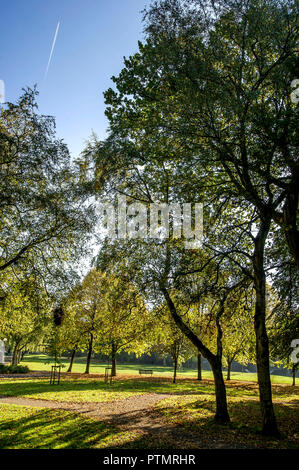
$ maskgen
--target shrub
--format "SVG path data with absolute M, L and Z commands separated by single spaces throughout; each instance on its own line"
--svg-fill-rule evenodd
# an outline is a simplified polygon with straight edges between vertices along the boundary
M 8 365 L 0 364 L 0 374 L 12 374 L 23 373 L 27 373 L 29 372 L 29 368 L 27 366 L 19 365 Z

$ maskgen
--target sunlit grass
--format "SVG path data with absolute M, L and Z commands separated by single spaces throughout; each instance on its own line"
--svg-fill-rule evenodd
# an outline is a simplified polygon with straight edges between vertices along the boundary
M 215 401 L 214 396 L 209 395 L 201 396 L 173 396 L 167 399 L 161 401 L 155 406 L 159 413 L 163 416 L 174 426 L 178 426 L 187 437 L 190 432 L 196 435 L 204 443 L 216 442 L 223 447 L 229 447 L 231 443 L 235 443 L 237 447 L 264 448 L 298 448 L 299 444 L 298 412 L 298 390 L 296 397 L 297 403 L 286 403 L 285 400 L 282 404 L 274 398 L 274 405 L 276 417 L 281 434 L 281 439 L 262 437 L 260 433 L 261 421 L 260 405 L 257 398 L 239 395 L 231 396 L 228 399 L 228 407 L 231 421 L 228 425 L 223 426 L 220 434 L 220 427 L 216 425 L 214 421 L 215 408 Z M 292 393 L 290 390 L 284 400 L 292 398 Z M 294 389 L 294 397 L 296 392 Z
M 156 411 L 164 421 L 159 435 L 151 433 L 150 420 L 145 432 L 114 427 L 73 412 L 34 408 L 4 404 L 0 406 L 0 448 L 126 448 L 131 449 L 140 448 L 151 449 L 174 448 L 212 448 L 218 445 L 223 446 L 284 448 L 292 448 L 298 446 L 298 406 L 299 402 L 298 387 L 279 385 L 273 385 L 273 396 L 278 423 L 283 435 L 281 440 L 263 438 L 258 432 L 261 425 L 261 417 L 257 386 L 249 383 L 230 383 L 227 387 L 228 405 L 232 423 L 224 427 L 215 424 L 213 420 L 215 412 L 215 391 L 212 381 L 199 382 L 190 380 L 182 380 L 173 385 L 168 378 L 158 380 L 152 379 L 140 380 L 127 378 L 117 379 L 110 385 L 104 383 L 103 379 L 63 379 L 60 385 L 50 386 L 48 379 L 5 379 L 0 381 L 0 395 L 79 402 L 103 402 L 111 400 L 117 400 L 138 394 L 149 393 L 164 394 L 156 405 Z
M 17 379 L 18 378 L 2 379 L 0 382 L 0 395 L 11 396 L 16 396 L 39 399 L 48 400 L 72 402 L 103 402 L 119 400 L 135 395 L 148 393 L 186 395 L 209 395 L 214 396 L 215 391 L 213 381 L 179 380 L 175 385 L 166 377 L 163 379 L 147 378 L 149 379 L 125 378 L 120 377 L 113 380 L 111 385 L 104 382 L 103 378 L 94 379 L 88 378 L 62 378 L 60 384 L 50 385 L 48 379 L 31 379 L 27 378 Z M 227 383 L 227 397 L 254 397 L 258 398 L 258 388 L 256 384 L 245 383 L 237 382 Z M 296 401 L 298 398 L 298 387 L 292 387 L 284 385 L 273 385 L 273 396 L 281 401 Z
M 130 432 L 121 432 L 111 425 L 80 416 L 79 414 L 60 410 L 54 410 L 24 407 L 22 406 L 4 404 L 0 406 L 0 448 L 5 449 L 60 449 L 67 448 L 71 449 L 82 448 L 108 448 L 114 446 L 122 445 L 132 438 L 134 438 L 134 434 Z
M 170 377 L 173 373 L 172 367 L 160 366 L 145 364 L 117 364 L 117 370 L 119 375 L 138 375 L 140 369 L 153 369 L 155 376 Z M 49 358 L 45 355 L 27 355 L 21 363 L 22 365 L 26 365 L 33 371 L 51 371 L 51 363 L 44 364 Z M 257 373 L 235 372 L 231 372 L 231 380 L 253 381 L 257 381 Z M 104 363 L 92 361 L 90 368 L 90 374 L 104 374 L 108 363 Z M 72 371 L 76 373 L 85 373 L 85 358 L 80 357 L 75 360 Z M 288 377 L 276 375 L 271 375 L 271 379 L 272 383 L 292 384 L 292 377 Z M 193 369 L 178 370 L 178 377 L 197 377 L 197 371 Z M 203 370 L 202 373 L 203 379 L 212 379 L 213 377 L 212 372 Z M 66 372 L 70 361 L 66 358 L 63 361 L 64 366 L 61 371 Z M 223 376 L 226 377 L 225 371 Z
M 74 402 L 103 402 L 123 399 L 131 396 L 145 393 L 170 394 L 174 393 L 181 394 L 214 394 L 214 384 L 208 383 L 201 384 L 196 382 L 186 381 L 180 381 L 175 384 L 168 380 L 162 381 L 149 380 L 119 379 L 113 381 L 112 385 L 105 383 L 103 379 L 62 379 L 60 385 L 49 385 L 49 379 L 8 379 L 0 381 L 0 395 L 11 396 L 15 396 L 47 400 Z M 231 393 L 243 393 L 245 392 L 232 389 Z M 251 390 L 244 393 L 251 394 Z
M 137 394 L 133 387 L 124 387 L 120 384 L 111 386 L 103 382 L 90 380 L 61 380 L 61 384 L 50 385 L 48 379 L 23 379 L 21 380 L 13 379 L 0 382 L 0 395 L 13 396 L 19 396 L 23 397 L 47 400 L 71 402 L 105 402 L 123 399 Z

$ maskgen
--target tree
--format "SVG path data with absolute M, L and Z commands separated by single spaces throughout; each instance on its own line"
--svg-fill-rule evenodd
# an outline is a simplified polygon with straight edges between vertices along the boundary
M 271 295 L 275 300 L 268 318 L 270 349 L 271 358 L 278 364 L 282 364 L 286 367 L 292 369 L 293 381 L 293 385 L 295 385 L 296 371 L 298 368 L 298 364 L 292 361 L 291 355 L 293 351 L 292 344 L 299 338 L 298 312 L 299 292 L 297 287 L 299 280 L 299 271 L 287 252 L 281 236 L 276 237 L 276 243 L 272 245 L 271 255 L 275 261 L 275 271 L 272 276 L 272 290 Z
M 76 165 L 71 163 L 70 154 L 64 142 L 56 138 L 54 117 L 38 115 L 36 100 L 37 91 L 26 89 L 16 104 L 8 103 L 0 111 L 0 222 L 1 226 L 0 247 L 0 276 L 6 271 L 21 276 L 33 275 L 52 292 L 58 292 L 59 282 L 67 278 L 68 284 L 70 279 L 67 275 L 68 261 L 76 262 L 78 255 L 82 254 L 88 231 L 91 227 L 92 213 L 89 205 L 84 203 L 87 198 L 79 181 L 79 173 Z
M 174 368 L 173 375 L 173 383 L 176 383 L 177 371 L 178 367 L 194 355 L 194 349 L 192 344 L 175 324 L 169 313 L 166 305 L 164 305 L 164 311 L 163 318 L 161 318 L 161 309 L 159 309 L 159 322 L 155 326 L 156 331 L 153 337 L 153 343 L 150 348 L 150 352 L 156 352 L 164 356 L 170 355 L 172 359 Z
M 146 13 L 148 40 L 145 46 L 140 46 L 141 51 L 125 63 L 127 68 L 115 82 L 123 85 L 126 71 L 132 76 L 133 70 L 144 74 L 138 91 L 141 96 L 162 109 L 166 104 L 171 108 L 161 126 L 173 129 L 174 122 L 177 122 L 175 132 L 181 131 L 182 139 L 192 133 L 194 145 L 223 168 L 238 194 L 251 202 L 263 216 L 267 212 L 283 230 L 291 254 L 298 264 L 299 244 L 296 216 L 298 201 L 298 161 L 296 157 L 296 146 L 298 142 L 295 132 L 298 109 L 291 99 L 291 82 L 296 75 L 298 64 L 297 53 L 298 29 L 298 5 L 293 1 L 282 2 L 269 0 L 265 2 L 257 0 L 233 2 L 229 1 L 216 2 L 196 0 L 187 2 L 162 0 L 150 7 Z M 154 59 L 151 67 L 152 81 L 145 91 L 144 82 L 149 73 L 140 67 L 149 66 L 147 61 L 150 57 Z M 158 78 L 160 85 L 159 92 L 155 87 Z M 174 118 L 175 109 L 178 113 L 179 119 Z M 185 119 L 189 119 L 187 128 Z
M 219 274 L 223 270 L 221 266 L 222 260 L 215 262 L 215 257 L 208 244 L 205 244 L 205 250 L 208 254 L 204 256 L 201 250 L 185 250 L 183 241 L 173 236 L 173 219 L 171 220 L 169 240 L 145 240 L 141 241 L 127 240 L 110 243 L 109 238 L 100 250 L 98 265 L 101 270 L 108 270 L 112 260 L 118 259 L 119 270 L 117 276 L 124 270 L 120 265 L 126 259 L 125 269 L 144 294 L 149 302 L 155 305 L 166 301 L 173 320 L 194 345 L 210 362 L 215 377 L 217 407 L 216 420 L 220 422 L 227 422 L 229 418 L 227 409 L 225 385 L 223 380 L 221 342 L 222 332 L 220 319 L 224 310 L 220 304 L 225 303 L 226 289 L 223 289 L 223 296 L 219 294 L 214 307 L 218 312 L 213 311 L 212 321 L 217 321 L 218 352 L 211 351 L 196 330 L 187 326 L 178 313 L 172 298 L 172 292 L 182 289 L 188 297 L 188 288 L 191 279 L 190 294 L 195 295 L 192 291 L 195 282 L 202 277 L 206 290 L 215 288 Z M 198 190 L 201 184 L 193 177 L 194 172 L 185 161 L 178 168 L 171 160 L 177 149 L 176 144 L 170 137 L 164 136 L 163 145 L 156 139 L 146 137 L 141 129 L 137 136 L 133 134 L 127 139 L 124 135 L 113 132 L 105 143 L 96 143 L 93 149 L 88 147 L 87 158 L 93 156 L 95 163 L 95 178 L 94 183 L 96 194 L 109 195 L 115 200 L 118 194 L 127 195 L 128 211 L 132 215 L 139 210 L 132 204 L 136 201 L 142 202 L 147 206 L 151 203 L 162 202 L 167 204 L 185 202 L 186 197 L 190 200 L 198 200 Z M 212 221 L 212 228 L 208 229 L 206 237 L 216 246 L 218 232 L 222 227 L 215 232 L 214 227 L 218 211 L 217 206 L 207 211 L 207 218 Z M 243 276 L 228 267 L 230 261 L 225 261 L 225 270 L 230 272 L 228 287 L 233 287 Z M 213 186 L 218 183 L 208 175 L 208 181 Z M 240 206 L 235 201 L 236 211 L 240 212 Z M 189 274 L 197 273 L 196 281 Z M 192 301 L 187 297 L 186 304 Z M 220 199 L 219 206 L 224 203 Z M 199 193 L 202 198 L 202 188 Z M 216 199 L 214 193 L 211 198 Z
M 80 290 L 81 286 L 78 284 L 69 292 L 65 300 L 64 305 L 65 316 L 62 325 L 62 333 L 64 340 L 64 351 L 72 351 L 71 354 L 70 363 L 67 372 L 72 372 L 72 369 L 75 357 L 78 350 L 84 351 L 88 345 L 86 331 L 86 323 L 83 319 L 81 313 L 78 309 L 77 300 L 80 294 Z
M 146 348 L 153 322 L 152 318 L 149 314 L 144 300 L 134 285 L 126 279 L 107 273 L 103 285 L 103 300 L 105 307 L 105 312 L 102 319 L 103 323 L 101 338 L 100 343 L 101 352 L 106 352 L 111 358 L 112 368 L 111 375 L 116 376 L 116 360 L 117 354 L 123 350 L 130 352 L 134 351 L 137 355 L 143 353 Z
M 77 325 L 75 331 L 75 344 L 78 339 L 77 332 L 79 331 L 81 335 L 81 341 L 87 341 L 87 357 L 85 374 L 89 374 L 92 353 L 95 343 L 103 332 L 103 320 L 105 313 L 104 289 L 105 275 L 93 268 L 85 277 L 81 286 L 77 289 L 75 294 L 72 299 L 71 307 L 75 312 Z
M 225 357 L 227 365 L 227 375 L 226 379 L 230 380 L 231 366 L 234 360 L 245 365 L 251 362 L 255 362 L 254 334 L 253 321 L 252 321 L 254 313 L 254 294 L 249 287 L 236 297 L 231 297 L 223 323 L 223 356 Z
M 295 129 L 298 110 L 291 100 L 291 84 L 296 70 L 297 6 L 293 1 L 280 3 L 273 0 L 262 2 L 258 0 L 230 2 L 163 0 L 152 5 L 146 13 L 147 39 L 145 44 L 139 44 L 139 52 L 125 61 L 125 67 L 117 78 L 113 77 L 117 90 L 106 91 L 107 114 L 112 131 L 124 144 L 125 151 L 132 156 L 143 150 L 144 137 L 154 145 L 154 152 L 160 143 L 160 151 L 169 136 L 180 151 L 171 153 L 173 164 L 178 164 L 178 169 L 186 167 L 182 161 L 197 161 L 201 166 L 200 176 L 214 172 L 223 192 L 229 197 L 248 203 L 248 212 L 255 211 L 256 216 L 254 232 L 250 234 L 254 252 L 247 255 L 251 262 L 251 277 L 256 289 L 255 323 L 257 363 L 260 397 L 264 434 L 278 434 L 272 402 L 269 368 L 269 349 L 265 322 L 266 302 L 265 246 L 273 222 L 279 225 L 285 237 L 289 251 L 298 265 L 298 232 L 296 224 L 296 214 L 298 199 L 298 161 L 296 157 L 296 142 Z
M 69 299 L 64 327 L 66 331 L 65 340 L 65 349 L 83 349 L 87 342 L 87 363 L 85 373 L 89 373 L 92 351 L 97 350 L 110 356 L 112 361 L 112 375 L 116 376 L 116 355 L 123 350 L 143 353 L 152 320 L 148 313 L 144 300 L 133 284 L 116 277 L 113 273 L 106 273 L 94 268 L 83 279 L 82 286 L 78 285 Z
M 1 332 L 8 340 L 8 345 L 13 349 L 12 364 L 17 365 L 20 361 L 23 353 L 31 347 L 41 345 L 48 331 L 51 320 L 51 313 L 49 300 L 44 290 L 37 285 L 31 277 L 25 282 L 18 282 L 11 280 L 10 285 L 10 290 L 6 292 L 6 296 L 0 307 L 1 314 L 0 325 Z
M 194 276 L 178 281 L 176 274 L 185 263 L 190 265 L 190 257 L 185 260 L 186 255 L 184 249 L 181 261 L 180 254 L 177 244 L 173 245 L 168 241 L 151 242 L 147 241 L 118 241 L 117 242 L 104 244 L 99 254 L 98 261 L 99 268 L 103 270 L 113 261 L 117 275 L 120 276 L 124 267 L 123 261 L 124 255 L 128 261 L 125 266 L 126 273 L 144 294 L 149 302 L 157 307 L 164 302 L 167 306 L 172 319 L 180 330 L 204 357 L 209 361 L 214 375 L 216 399 L 216 411 L 215 420 L 220 423 L 230 422 L 227 407 L 226 392 L 222 372 L 222 328 L 221 321 L 225 308 L 226 302 L 231 292 L 240 287 L 243 282 L 243 278 L 240 279 L 233 275 L 228 276 L 210 264 L 206 272 L 201 268 L 201 276 Z M 213 351 L 208 341 L 198 333 L 193 323 L 188 321 L 188 317 L 181 312 L 181 305 L 187 305 L 186 309 L 197 301 L 202 301 L 203 296 L 212 298 L 206 303 L 206 316 L 207 322 L 215 324 L 216 336 L 215 342 L 216 346 Z M 194 258 L 198 262 L 198 254 Z M 206 262 L 202 260 L 203 266 Z
M 202 380 L 202 366 L 201 359 L 202 361 L 201 354 L 199 351 L 197 354 L 197 380 Z
M 295 338 L 299 338 L 299 321 L 298 310 L 294 313 L 289 310 L 286 302 L 280 300 L 275 307 L 270 319 L 270 327 L 269 325 L 270 332 L 269 336 L 271 357 L 276 364 L 282 364 L 286 367 L 292 369 L 293 386 L 295 386 L 296 372 L 298 369 L 298 362 L 292 358 L 293 349 L 297 344 L 294 346 L 293 341 Z

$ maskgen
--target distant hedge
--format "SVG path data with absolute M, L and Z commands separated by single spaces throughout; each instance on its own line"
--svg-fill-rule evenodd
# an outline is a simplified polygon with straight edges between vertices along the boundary
M 27 366 L 19 365 L 8 365 L 0 364 L 0 374 L 12 374 L 23 373 L 27 373 L 29 372 L 29 368 Z

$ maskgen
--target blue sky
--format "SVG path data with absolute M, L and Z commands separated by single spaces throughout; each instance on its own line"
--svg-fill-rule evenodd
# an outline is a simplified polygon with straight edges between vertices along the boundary
M 40 113 L 54 115 L 56 119 L 58 136 L 64 138 L 73 156 L 77 156 L 84 146 L 84 142 L 94 130 L 102 139 L 107 129 L 107 121 L 104 115 L 105 106 L 102 92 L 112 85 L 110 77 L 119 73 L 123 63 L 123 57 L 134 53 L 137 49 L 137 43 L 142 37 L 142 10 L 149 0 L 2 0 L 0 4 L 0 78 L 5 82 L 5 101 L 15 101 L 20 94 L 22 87 L 32 86 L 37 83 L 40 94 L 38 100 Z M 45 81 L 44 77 L 58 20 L 60 26 L 49 70 Z

